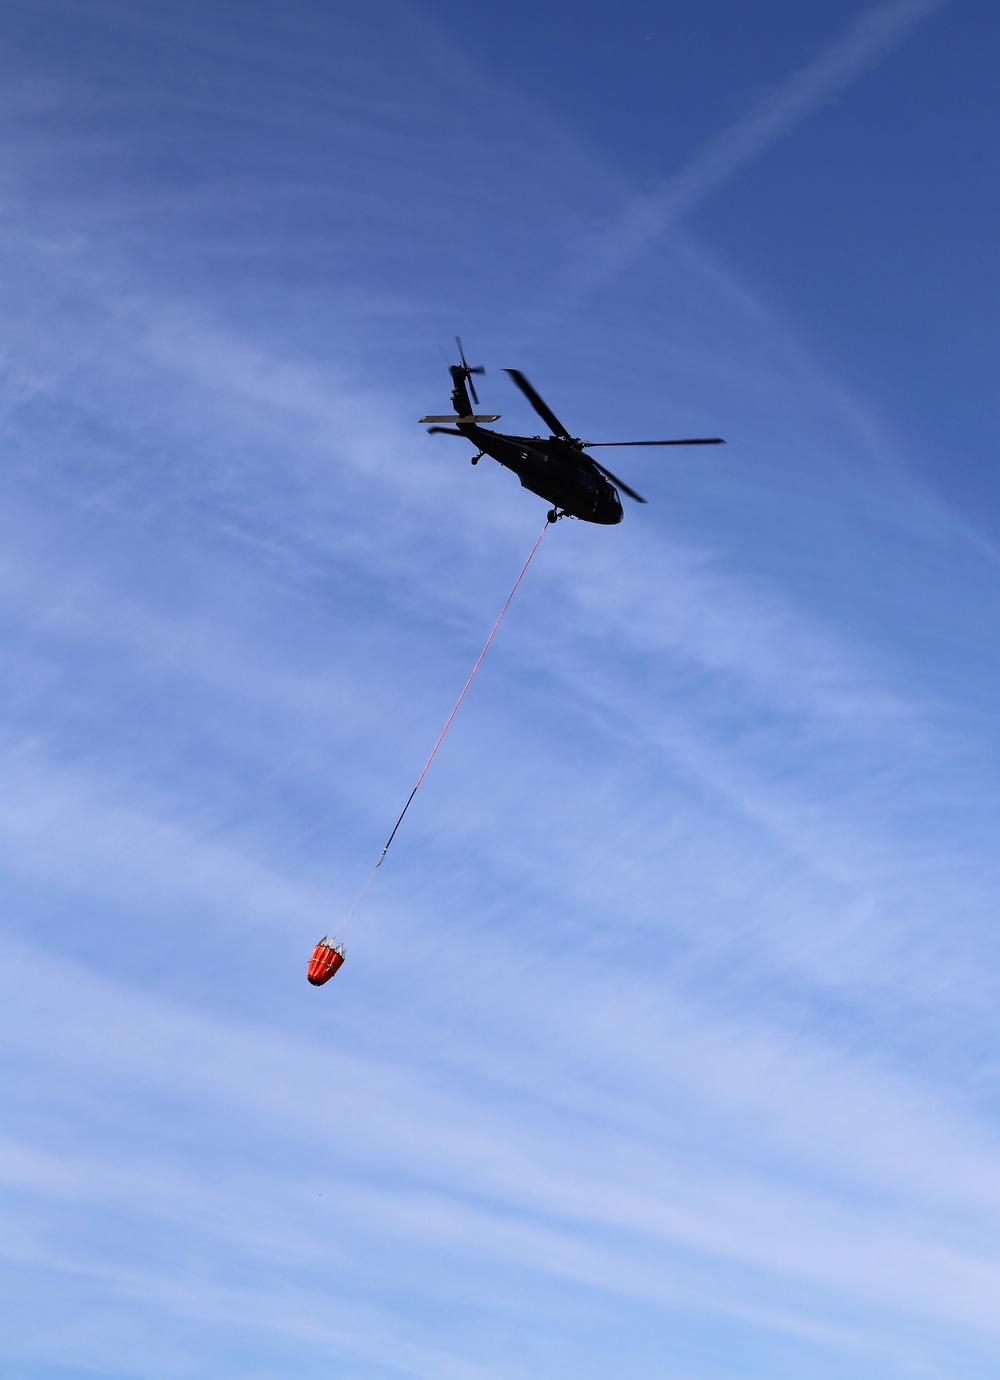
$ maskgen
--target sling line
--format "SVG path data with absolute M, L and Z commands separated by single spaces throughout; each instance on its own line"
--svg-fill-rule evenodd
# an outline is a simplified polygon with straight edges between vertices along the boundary
M 452 709 L 380 854 L 367 879 L 350 908 L 341 927 L 343 933 L 368 891 L 420 786 L 423 781 L 460 706 L 466 695 L 505 616 L 517 590 L 550 524 L 547 520 L 534 544 L 469 675 L 467 680 Z

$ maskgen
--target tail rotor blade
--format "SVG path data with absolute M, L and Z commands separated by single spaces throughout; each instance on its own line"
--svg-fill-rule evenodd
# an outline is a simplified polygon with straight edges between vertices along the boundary
M 471 375 L 485 375 L 485 366 L 470 366 L 466 359 L 460 336 L 455 338 L 462 366 L 466 376 L 472 401 L 478 406 L 479 400 L 475 387 L 471 380 Z

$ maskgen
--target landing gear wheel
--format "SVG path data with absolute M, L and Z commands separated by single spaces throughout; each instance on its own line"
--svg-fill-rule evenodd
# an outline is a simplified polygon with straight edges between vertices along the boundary
M 560 515 L 557 510 L 554 508 L 549 511 L 547 517 L 548 523 L 553 524 L 557 521 Z

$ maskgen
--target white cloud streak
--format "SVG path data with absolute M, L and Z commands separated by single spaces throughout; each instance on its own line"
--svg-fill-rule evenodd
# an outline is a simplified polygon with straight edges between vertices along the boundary
M 748 164 L 875 65 L 903 41 L 914 28 L 944 7 L 946 0 L 889 0 L 861 13 L 836 40 L 742 118 L 707 143 L 660 189 L 632 200 L 608 227 L 584 244 L 562 278 L 561 292 L 572 298 L 613 278 L 660 236 L 669 231 Z
M 403 1248 L 443 1254 L 460 1270 L 489 1268 L 579 1284 L 604 1296 L 760 1320 L 780 1332 L 852 1336 L 843 1311 L 857 1297 L 882 1311 L 889 1332 L 914 1314 L 929 1328 L 961 1325 L 997 1343 L 996 1153 L 954 1110 L 865 1059 L 834 1055 L 798 1032 L 777 1040 L 736 1022 L 721 1022 L 646 983 L 629 990 L 575 965 L 572 1000 L 553 1013 L 550 998 L 567 976 L 535 969 L 512 1010 L 468 1023 L 463 1045 L 399 1048 L 391 1062 L 373 1021 L 358 1040 L 341 1017 L 337 1047 L 243 1023 L 206 1018 L 33 949 L 5 949 L 1 1034 L 6 1064 L 68 1091 L 59 1116 L 78 1127 L 72 1147 L 47 1148 L 45 1135 L 0 1144 L 0 1178 L 8 1204 L 1 1256 L 9 1262 L 73 1271 L 99 1279 L 112 1296 L 146 1295 L 177 1316 L 230 1322 L 234 1310 L 259 1329 L 379 1359 L 378 1329 L 353 1338 L 328 1322 L 315 1330 L 328 1280 L 346 1270 L 350 1239 L 360 1236 L 395 1279 L 406 1269 L 389 1263 Z M 184 1259 L 225 1246 L 253 1268 L 253 1285 L 235 1291 L 228 1269 L 176 1272 L 136 1243 L 110 1267 L 61 1225 L 73 1215 L 141 1223 L 138 1241 L 178 1232 Z M 454 992 L 473 984 L 484 1008 L 496 955 L 468 944 L 452 957 Z M 20 1230 L 22 1205 L 47 1198 L 60 1214 L 49 1226 Z M 266 1280 L 290 1274 L 299 1281 L 295 1309 L 266 1298 Z M 791 1311 L 776 1304 L 784 1282 L 814 1295 Z M 524 1106 L 516 1126 L 503 1108 L 512 1075 Z M 131 1144 L 107 1156 L 99 1134 L 111 1125 Z M 170 1130 L 193 1122 L 203 1128 L 186 1153 Z M 209 1127 L 216 1154 L 203 1165 L 197 1149 Z M 405 1041 L 409 1020 L 397 1015 L 386 1032 Z M 454 1375 L 478 1375 L 479 1366 L 455 1361 Z M 425 1374 L 423 1369 L 395 1356 L 402 1373 Z M 503 1065 L 483 1057 L 505 1049 Z
M 997 1353 L 997 1142 L 975 1060 L 921 1025 L 995 1049 L 990 922 L 962 948 L 987 864 L 941 802 L 990 807 L 991 766 L 955 750 L 957 712 L 891 663 L 914 608 L 931 642 L 973 586 L 983 602 L 998 598 L 974 560 L 954 574 L 937 624 L 925 554 L 957 533 L 939 510 L 915 533 L 907 478 L 866 467 L 883 443 L 860 410 L 772 350 L 774 329 L 689 273 L 729 341 L 734 319 L 752 344 L 745 357 L 708 340 L 703 363 L 712 391 L 767 414 L 795 419 L 796 443 L 836 474 L 837 497 L 728 468 L 740 512 L 725 525 L 720 495 L 649 511 L 611 535 L 562 524 L 492 657 L 334 987 L 311 993 L 301 973 L 334 863 L 363 868 L 353 845 L 419 765 L 536 513 L 506 475 L 429 453 L 415 429 L 415 388 L 352 378 L 268 332 L 227 324 L 234 288 L 144 289 L 79 248 L 40 265 L 28 232 L 8 249 L 64 289 L 78 311 L 29 292 L 37 318 L 11 332 L 23 376 L 9 397 L 0 616 L 8 641 L 0 834 L 6 923 L 32 943 L 5 945 L 0 1027 L 10 1116 L 0 1154 L 9 1278 L 34 1270 L 46 1316 L 26 1308 L 14 1364 L 28 1353 L 107 1371 L 129 1335 L 128 1374 L 268 1374 L 239 1358 L 240 1338 L 277 1338 L 273 1374 L 388 1373 L 461 1377 L 550 1375 L 556 1337 L 562 1372 L 609 1374 L 623 1334 L 706 1316 L 720 1374 L 743 1352 L 717 1339 L 736 1320 L 760 1337 L 808 1339 L 812 1370 L 891 1374 L 872 1359 L 880 1339 L 906 1363 L 914 1330 L 956 1338 L 955 1354 Z M 688 207 L 935 7 L 883 5 L 687 175 Z M 905 599 L 861 623 L 808 595 L 810 574 L 834 585 L 872 552 L 904 573 Z M 780 520 L 817 551 L 813 565 L 741 559 L 782 502 Z M 600 330 L 602 359 L 577 385 L 575 405 L 596 406 L 613 346 Z M 494 1346 L 480 1324 L 500 1317 L 507 1338 L 541 1340 L 519 1357 Z M 86 1289 L 110 1318 L 109 1341 L 86 1336 Z M 425 232 L 417 180 L 392 203 Z M 632 378 L 633 395 L 667 388 L 660 363 Z M 385 148 L 368 130 L 360 164 L 375 181 Z M 897 812 L 924 805 L 934 831 L 912 836 Z M 863 483 L 844 479 L 846 450 L 862 455 Z M 335 322 L 340 299 L 319 294 L 309 307 Z M 430 328 L 411 302 L 415 359 Z M 484 259 L 506 263 L 522 252 L 492 240 Z M 171 950 L 171 972 L 160 972 L 149 936 Z M 610 1319 L 581 1345 L 580 1316 Z M 651 1353 L 631 1374 L 663 1375 Z M 43 947 L 50 931 L 79 962 Z

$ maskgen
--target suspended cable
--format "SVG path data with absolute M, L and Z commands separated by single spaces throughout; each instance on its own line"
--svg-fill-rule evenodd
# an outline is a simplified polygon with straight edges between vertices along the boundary
M 494 638 L 520 584 L 549 526 L 548 521 L 541 531 L 525 562 L 454 706 L 446 721 L 376 864 L 376 869 L 381 864 L 410 805 L 426 774 Z
M 429 769 L 455 716 L 465 697 L 507 612 L 521 582 L 550 524 L 548 520 L 538 536 L 462 689 L 439 735 L 374 866 L 345 916 L 339 932 L 343 934 L 365 897 L 396 835 L 409 808 Z M 316 977 L 312 976 L 313 963 L 310 964 L 310 981 L 318 986 L 332 975 L 343 960 L 342 945 L 335 948 L 324 938 L 314 951 L 314 963 L 321 948 L 330 955 L 329 965 L 330 971 Z M 339 963 L 333 959 L 333 955 L 339 955 Z

